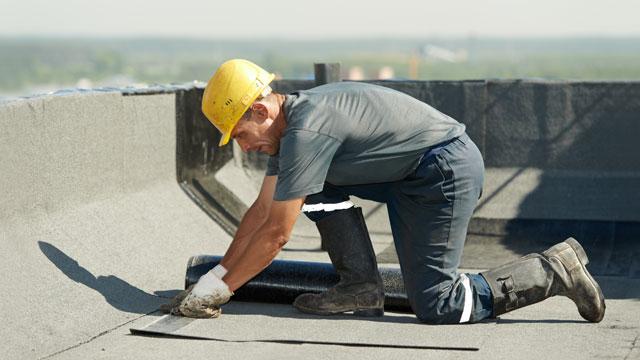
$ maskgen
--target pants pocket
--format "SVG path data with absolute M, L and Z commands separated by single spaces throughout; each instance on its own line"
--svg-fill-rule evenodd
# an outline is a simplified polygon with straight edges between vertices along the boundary
M 425 159 L 412 176 L 401 182 L 400 189 L 402 194 L 409 200 L 414 203 L 419 205 L 430 206 L 446 204 L 451 202 L 453 197 L 453 184 L 452 173 L 441 156 L 435 155 Z

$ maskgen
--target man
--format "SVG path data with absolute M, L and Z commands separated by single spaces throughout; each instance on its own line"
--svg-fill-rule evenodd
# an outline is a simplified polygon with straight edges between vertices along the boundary
M 421 321 L 434 324 L 476 322 L 558 295 L 568 296 L 575 302 L 581 315 L 588 321 L 599 322 L 604 317 L 605 305 L 601 290 L 585 267 L 588 260 L 580 244 L 571 238 L 539 254 L 531 254 L 495 269 L 478 274 L 461 274 L 457 272 L 466 236 L 467 227 L 482 190 L 484 167 L 480 152 L 465 132 L 465 126 L 433 108 L 403 93 L 370 84 L 342 82 L 284 95 L 271 92 L 272 75 L 251 62 L 236 59 L 224 63 L 209 81 L 203 96 L 202 111 L 222 134 L 220 147 L 233 138 L 245 152 L 256 151 L 270 155 L 268 168 L 258 197 L 244 216 L 233 240 L 221 263 L 177 299 L 173 313 L 198 317 L 215 316 L 236 290 L 267 266 L 288 240 L 297 217 L 301 211 L 315 222 L 341 282 L 322 294 L 302 294 L 293 302 L 296 308 L 306 313 L 328 315 L 353 311 L 356 315 L 379 316 L 383 314 L 384 293 L 373 250 L 361 210 L 348 201 L 351 195 L 386 204 L 407 294 L 413 311 Z

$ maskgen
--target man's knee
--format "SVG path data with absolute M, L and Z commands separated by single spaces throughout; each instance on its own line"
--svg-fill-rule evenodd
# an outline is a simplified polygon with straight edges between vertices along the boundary
M 433 325 L 454 324 L 459 324 L 459 314 L 445 313 L 439 313 L 437 309 L 433 309 L 429 311 L 421 311 L 420 313 L 416 313 L 416 316 L 420 322 L 427 324 Z
M 460 314 L 452 314 L 451 311 L 447 312 L 442 312 L 437 305 L 437 301 L 432 303 L 422 302 L 415 302 L 414 312 L 419 321 L 426 324 L 430 324 L 434 325 L 441 324 L 452 324 L 459 323 Z
M 476 322 L 491 316 L 493 312 L 492 295 L 488 284 L 480 274 L 461 274 L 458 278 L 451 282 L 446 282 L 432 288 L 432 292 L 426 291 L 420 292 L 411 299 L 415 314 L 421 322 L 431 324 L 452 324 L 472 322 Z
M 411 302 L 415 315 L 421 322 L 429 324 L 455 324 L 469 321 L 468 315 L 471 310 L 472 303 L 468 302 L 472 300 L 472 295 L 468 280 L 465 275 L 461 275 L 458 279 L 445 281 L 422 291 L 417 292 Z

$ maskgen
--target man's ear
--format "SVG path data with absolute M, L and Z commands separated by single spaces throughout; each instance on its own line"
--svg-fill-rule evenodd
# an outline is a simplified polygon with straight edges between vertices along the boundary
M 263 104 L 259 102 L 255 102 L 251 107 L 252 111 L 257 117 L 260 121 L 263 121 L 268 118 L 268 108 Z

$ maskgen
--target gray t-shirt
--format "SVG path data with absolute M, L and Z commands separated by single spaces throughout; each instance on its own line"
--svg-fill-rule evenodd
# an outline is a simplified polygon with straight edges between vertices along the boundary
M 274 199 L 280 201 L 302 197 L 322 191 L 325 181 L 335 185 L 354 185 L 396 181 L 405 178 L 414 171 L 427 148 L 461 135 L 466 130 L 464 125 L 424 103 L 403 93 L 387 88 L 366 83 L 340 82 L 325 85 L 287 95 L 284 105 L 284 110 L 287 124 L 280 142 L 279 153 L 270 157 L 266 175 L 278 175 Z

